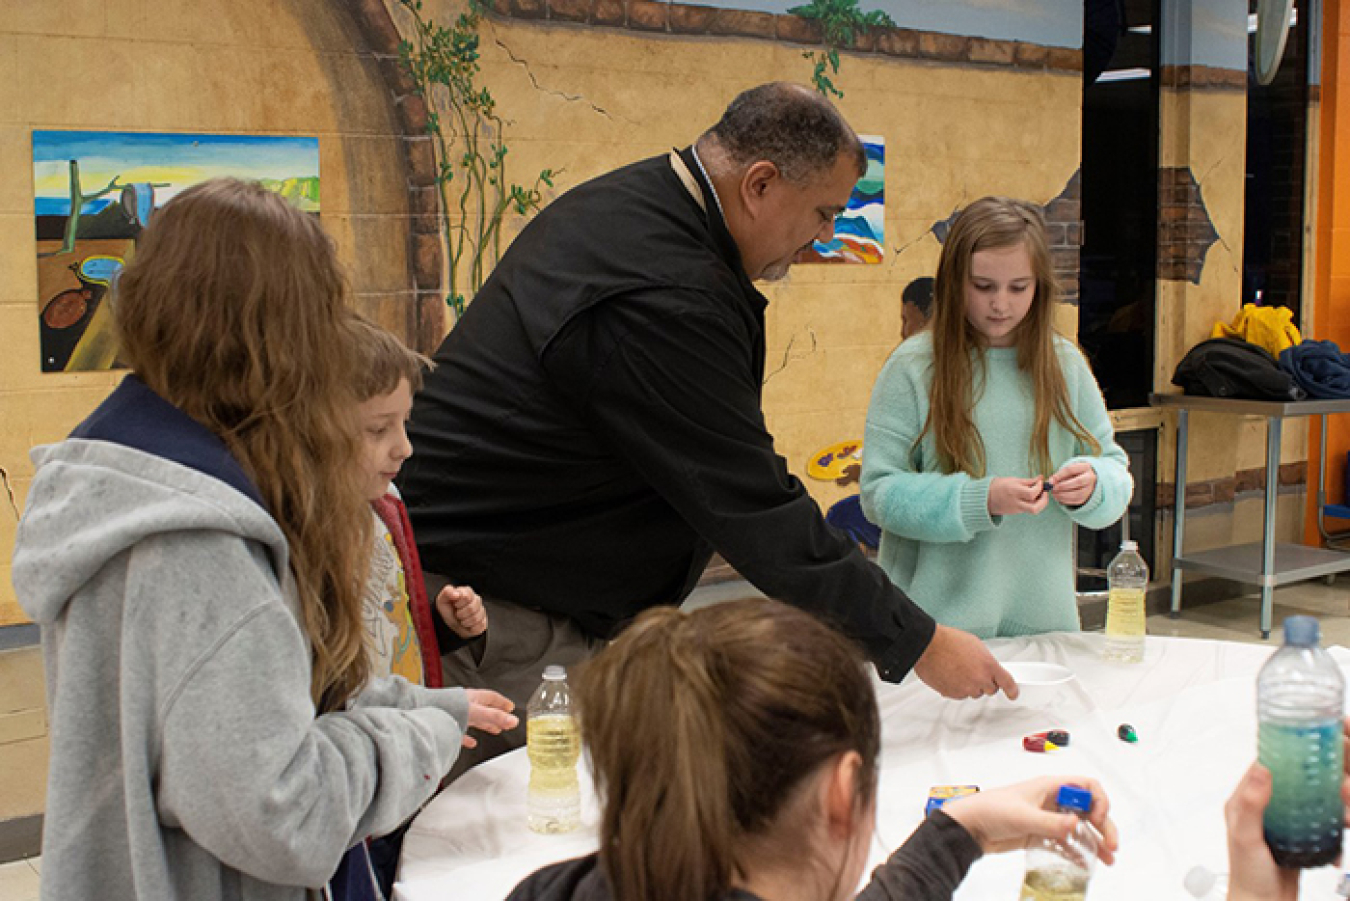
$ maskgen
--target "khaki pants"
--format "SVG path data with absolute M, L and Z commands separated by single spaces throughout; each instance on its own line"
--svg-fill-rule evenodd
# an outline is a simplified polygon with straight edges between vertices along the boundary
M 447 687 L 486 688 L 497 691 L 513 701 L 520 723 L 517 728 L 496 736 L 474 731 L 477 748 L 462 750 L 445 781 L 452 781 L 472 766 L 524 745 L 526 740 L 526 707 L 530 697 L 541 682 L 544 668 L 549 665 L 561 665 L 569 669 L 598 652 L 607 642 L 582 632 L 571 618 L 525 607 L 503 600 L 484 597 L 489 629 L 482 639 L 458 650 L 443 654 L 441 658 L 444 682 Z M 447 580 L 427 572 L 427 587 L 444 585 Z

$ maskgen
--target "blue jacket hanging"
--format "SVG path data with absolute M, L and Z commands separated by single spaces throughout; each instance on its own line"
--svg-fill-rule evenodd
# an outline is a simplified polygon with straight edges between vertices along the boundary
M 1337 399 L 1350 398 L 1350 355 L 1341 352 L 1336 343 L 1309 339 L 1282 351 L 1279 356 L 1280 367 L 1292 376 L 1296 384 L 1304 390 L 1310 398 L 1327 399 Z

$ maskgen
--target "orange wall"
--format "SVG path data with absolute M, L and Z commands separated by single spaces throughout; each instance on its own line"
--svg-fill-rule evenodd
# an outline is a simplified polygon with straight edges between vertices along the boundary
M 1322 96 L 1320 107 L 1320 135 L 1313 299 L 1314 309 L 1312 338 L 1335 341 L 1343 349 L 1350 349 L 1350 107 L 1350 67 L 1350 0 L 1324 0 Z M 1328 498 L 1338 500 L 1344 497 L 1344 466 L 1339 464 L 1350 450 L 1350 416 L 1331 417 L 1328 424 L 1328 454 L 1331 464 L 1328 474 Z M 1305 535 L 1310 544 L 1321 543 L 1316 527 L 1316 471 L 1321 462 L 1318 456 L 1319 425 L 1314 418 L 1309 447 L 1309 508 Z M 1333 528 L 1344 523 L 1331 522 Z

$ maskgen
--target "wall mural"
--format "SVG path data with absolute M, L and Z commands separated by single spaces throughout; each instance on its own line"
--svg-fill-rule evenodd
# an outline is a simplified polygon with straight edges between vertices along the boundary
M 103 302 L 118 274 L 134 252 L 135 241 L 155 210 L 184 188 L 212 177 L 229 176 L 257 180 L 308 212 L 319 213 L 318 138 L 68 131 L 33 131 L 33 156 L 41 360 L 43 372 L 108 370 L 118 366 L 108 307 Z
M 828 243 L 814 242 L 812 248 L 801 252 L 797 262 L 818 263 L 881 263 L 884 255 L 885 139 L 879 136 L 859 135 L 867 155 L 867 171 L 855 186 L 844 211 L 836 217 L 834 237 Z

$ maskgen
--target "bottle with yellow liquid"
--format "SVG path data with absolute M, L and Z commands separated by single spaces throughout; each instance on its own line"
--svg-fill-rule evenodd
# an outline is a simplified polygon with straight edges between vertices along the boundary
M 531 767 L 527 799 L 527 822 L 530 829 L 542 833 L 565 833 L 576 829 L 580 823 L 580 793 L 576 766 L 580 752 L 580 737 L 564 667 L 555 665 L 545 668 L 543 681 L 527 704 L 527 751 Z
M 1027 871 L 1018 901 L 1084 901 L 1097 855 L 1098 839 L 1095 831 L 1086 819 L 1092 805 L 1092 793 L 1087 789 L 1066 785 L 1060 788 L 1056 800 L 1058 811 L 1076 814 L 1081 820 L 1064 841 L 1039 840 L 1030 845 L 1026 852 Z
M 1148 566 L 1138 553 L 1136 541 L 1125 540 L 1120 552 L 1111 563 L 1107 571 L 1108 585 L 1108 606 L 1106 624 L 1106 642 L 1105 659 L 1112 661 L 1134 663 L 1143 662 L 1146 630 L 1146 593 L 1149 575 Z

